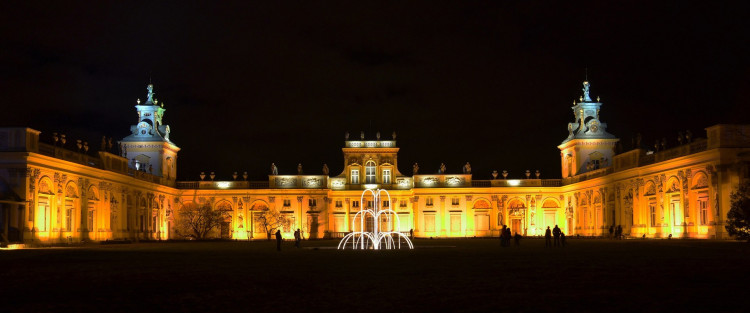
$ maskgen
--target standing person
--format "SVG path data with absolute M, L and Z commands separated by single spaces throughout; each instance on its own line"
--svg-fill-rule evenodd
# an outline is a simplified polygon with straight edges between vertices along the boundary
M 564 247 L 566 245 L 566 241 L 565 234 L 562 232 L 560 232 L 560 239 L 562 247 Z
M 505 239 L 506 225 L 503 225 L 501 230 L 500 233 L 499 240 L 500 238 L 500 243 L 501 247 L 504 247 L 505 245 Z
M 301 232 L 299 228 L 294 232 L 295 243 L 295 247 L 297 248 L 300 248 L 301 240 Z
M 413 229 L 414 228 L 410 229 L 410 239 L 414 239 L 414 233 Z
M 614 239 L 614 225 L 613 225 L 609 227 L 609 235 L 610 239 Z
M 561 229 L 557 226 L 559 225 L 555 225 L 555 227 L 552 232 L 553 232 L 554 240 L 554 246 L 559 246 L 560 244 Z
M 277 251 L 281 251 L 281 246 L 282 238 L 281 231 L 279 230 L 277 230 L 275 234 L 277 245 Z
M 548 225 L 545 231 L 545 247 L 551 247 L 552 245 L 551 237 L 552 237 L 551 231 L 549 226 Z
M 623 235 L 622 231 L 623 232 L 621 225 L 618 225 L 616 231 L 616 235 L 618 240 L 622 239 L 622 233 Z
M 518 232 L 516 232 L 514 238 L 514 242 L 516 247 L 520 246 L 520 239 L 522 238 L 522 234 L 521 236 Z

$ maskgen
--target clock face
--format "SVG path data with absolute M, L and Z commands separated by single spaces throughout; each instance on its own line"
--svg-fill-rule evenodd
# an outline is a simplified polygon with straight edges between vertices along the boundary
M 595 121 L 593 123 L 592 121 L 590 128 L 592 132 L 597 132 L 599 128 L 599 123 Z
M 150 131 L 151 126 L 146 122 L 140 122 L 137 126 L 141 135 L 145 135 L 146 133 Z

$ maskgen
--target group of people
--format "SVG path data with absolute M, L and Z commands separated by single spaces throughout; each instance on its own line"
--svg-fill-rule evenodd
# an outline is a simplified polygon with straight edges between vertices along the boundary
M 565 235 L 556 224 L 552 231 L 548 225 L 545 234 L 545 247 L 560 246 L 566 246 Z M 553 244 L 552 237 L 554 237 L 554 242 Z
M 514 241 L 515 246 L 519 246 L 520 244 L 520 239 L 523 237 L 517 232 L 516 231 L 515 235 L 511 235 L 512 233 L 510 228 L 505 225 L 503 225 L 500 236 L 501 245 L 502 247 L 506 247 L 510 246 L 510 242 L 512 238 Z
M 623 230 L 621 226 L 622 225 L 617 225 L 616 227 L 613 225 L 609 227 L 609 235 L 611 239 L 622 239 L 623 235 Z
M 299 228 L 294 232 L 295 245 L 296 249 L 301 247 L 301 239 L 302 239 L 301 235 L 301 231 Z M 280 230 L 275 231 L 275 236 L 277 244 L 277 251 L 281 251 L 282 235 Z

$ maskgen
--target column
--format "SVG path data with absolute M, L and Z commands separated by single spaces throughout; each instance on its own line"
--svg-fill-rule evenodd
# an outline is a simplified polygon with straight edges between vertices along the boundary
M 447 236 L 447 232 L 446 225 L 448 225 L 449 221 L 449 216 L 446 212 L 445 200 L 446 196 L 442 195 L 444 196 L 439 196 L 440 202 L 439 206 L 439 210 L 438 210 L 440 215 L 438 221 L 442 224 L 440 225 L 439 225 L 441 230 L 440 233 L 441 236 L 445 237 Z

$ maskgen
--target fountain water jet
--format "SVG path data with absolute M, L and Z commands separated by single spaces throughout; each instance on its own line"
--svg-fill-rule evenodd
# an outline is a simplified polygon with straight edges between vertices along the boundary
M 352 223 L 352 229 L 356 229 L 357 218 L 359 218 L 359 231 L 354 231 L 346 235 L 339 243 L 338 249 L 345 249 L 350 246 L 347 244 L 351 241 L 351 249 L 371 249 L 375 250 L 390 249 L 400 249 L 402 238 L 411 250 L 414 248 L 412 243 L 408 236 L 403 234 L 399 230 L 400 220 L 397 213 L 390 208 L 391 204 L 391 199 L 389 194 L 386 190 L 380 189 L 375 190 L 371 189 L 365 189 L 361 195 L 360 207 L 360 211 L 355 214 Z M 368 192 L 373 196 L 373 206 L 370 208 L 365 208 L 365 197 Z M 388 208 L 381 208 L 381 193 L 386 194 L 388 201 Z M 373 220 L 371 231 L 367 231 L 366 226 L 366 221 L 369 217 Z

